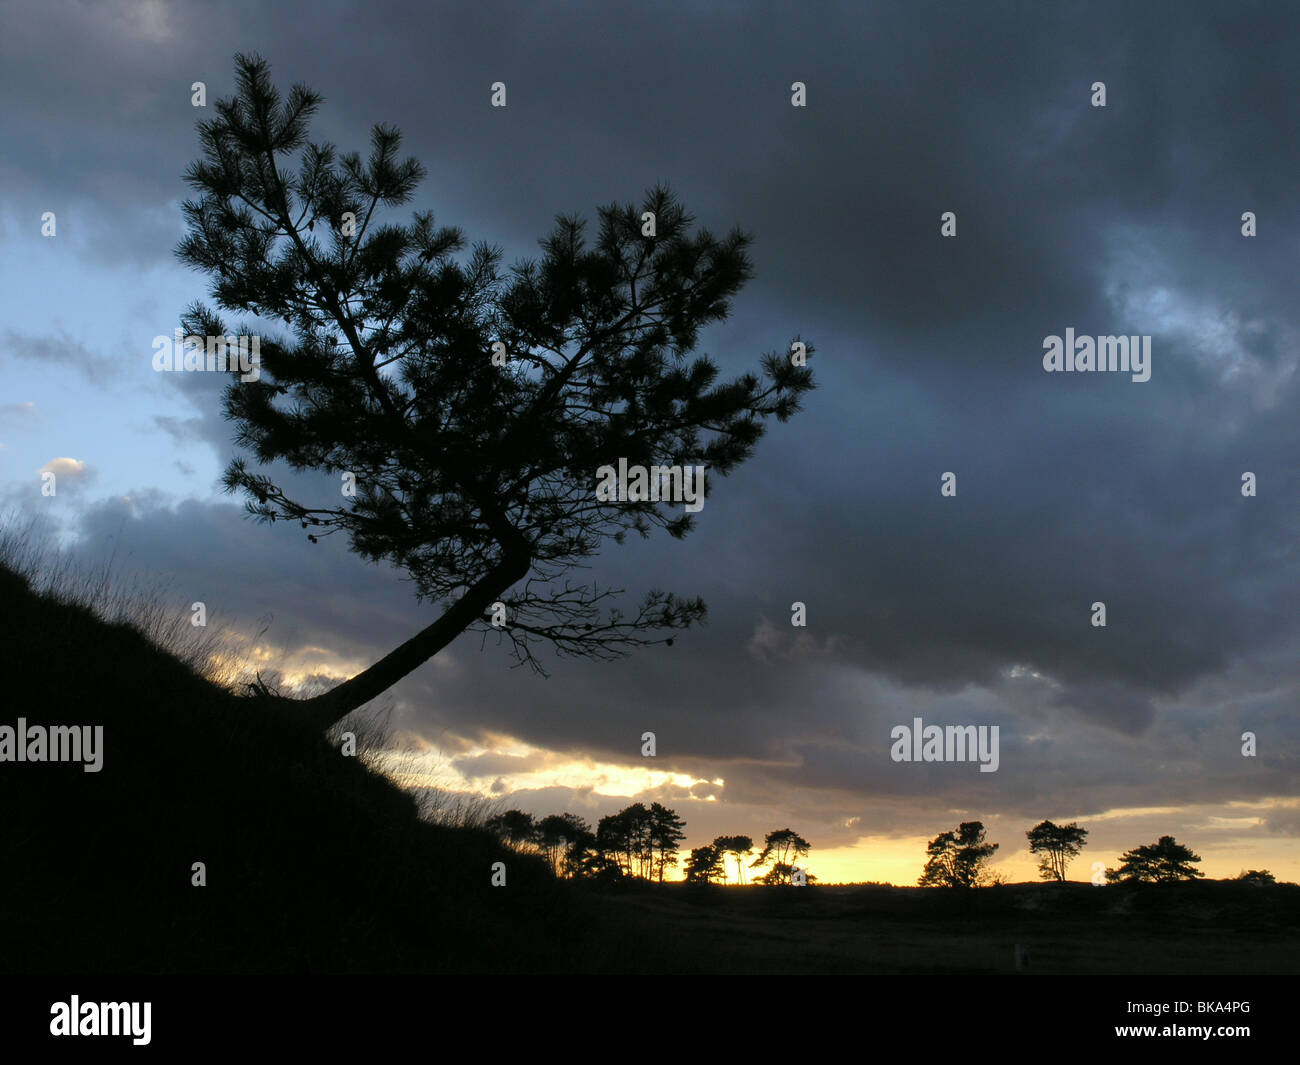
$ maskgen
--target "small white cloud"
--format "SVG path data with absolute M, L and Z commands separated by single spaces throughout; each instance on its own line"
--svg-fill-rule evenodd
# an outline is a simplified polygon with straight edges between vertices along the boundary
M 53 472 L 59 479 L 72 480 L 83 480 L 89 477 L 92 471 L 84 461 L 66 457 L 58 457 L 49 461 L 40 468 L 39 473 Z

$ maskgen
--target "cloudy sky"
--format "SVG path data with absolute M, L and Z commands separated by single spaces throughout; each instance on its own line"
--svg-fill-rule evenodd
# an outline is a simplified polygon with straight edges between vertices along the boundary
M 312 546 L 300 530 L 253 525 L 217 482 L 234 449 L 216 374 L 155 374 L 151 338 L 170 333 L 209 280 L 177 263 L 184 167 L 198 155 L 191 83 L 204 81 L 210 103 L 233 92 L 235 52 L 261 52 L 282 89 L 300 80 L 325 96 L 310 137 L 365 151 L 371 124 L 394 123 L 429 175 L 409 206 L 503 248 L 508 260 L 535 254 L 555 215 L 631 201 L 667 181 L 703 226 L 752 231 L 755 276 L 698 348 L 735 375 L 799 334 L 814 343 L 817 389 L 790 423 L 772 426 L 750 463 L 714 486 L 692 537 L 610 545 L 591 574 L 638 597 L 653 585 L 708 600 L 709 626 L 615 664 L 548 659 L 549 679 L 515 668 L 507 651 L 466 636 L 393 691 L 396 717 L 427 778 L 544 814 L 569 810 L 595 820 L 635 799 L 665 801 L 687 819 L 689 844 L 792 826 L 813 842 L 812 872 L 824 879 L 915 881 L 927 839 L 963 820 L 983 820 L 1011 880 L 1035 876 L 1023 833 L 1043 818 L 1085 824 L 1091 844 L 1071 875 L 1166 833 L 1195 848 L 1212 877 L 1260 867 L 1300 880 L 1297 696 L 1300 691 L 1300 420 L 1297 196 L 1300 12 L 1281 4 L 1166 5 L 686 4 L 81 3 L 0 1 L 0 306 L 0 499 L 14 522 L 35 517 L 70 550 L 167 581 L 180 610 L 196 599 L 249 638 L 249 661 L 296 679 L 352 675 L 430 621 L 399 574 L 363 564 L 332 539 Z M 1000 767 L 892 761 L 890 730 L 919 717 L 926 723 L 999 726 Z M 1151 336 L 1151 375 L 1044 373 L 1044 337 L 1075 333 Z M 41 496 L 42 470 L 58 474 L 58 496 Z M 642 732 L 656 732 L 658 757 L 641 757 Z M 494 81 L 507 84 L 507 107 L 489 105 Z M 807 627 L 791 626 L 793 602 L 807 605 Z M 956 496 L 940 495 L 942 473 L 956 473 Z M 806 83 L 806 107 L 791 106 L 793 82 Z M 956 214 L 956 237 L 941 236 L 942 213 Z M 1242 756 L 1244 731 L 1256 733 L 1257 756 Z

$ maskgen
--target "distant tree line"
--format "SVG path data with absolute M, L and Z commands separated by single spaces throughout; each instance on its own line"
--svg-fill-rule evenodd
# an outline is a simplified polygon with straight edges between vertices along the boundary
M 987 863 L 1000 844 L 987 842 L 984 827 L 980 821 L 961 823 L 956 830 L 942 833 L 928 843 L 926 862 L 919 880 L 919 885 L 964 888 L 993 885 L 1004 881 L 988 870 Z M 1193 867 L 1202 859 L 1171 836 L 1162 836 L 1156 843 L 1137 847 L 1121 855 L 1119 869 L 1106 868 L 1103 875 L 1108 883 L 1128 882 L 1163 883 L 1191 880 L 1203 877 L 1204 873 Z M 1060 826 L 1047 819 L 1026 832 L 1031 853 L 1039 856 L 1039 875 L 1045 880 L 1064 883 L 1068 864 L 1080 854 L 1087 841 L 1088 831 L 1075 823 Z M 1263 885 L 1276 883 L 1274 876 L 1267 870 L 1251 870 L 1240 873 L 1236 880 Z
M 485 826 L 505 843 L 517 849 L 536 852 L 544 858 L 558 878 L 610 880 L 634 878 L 664 882 L 666 871 L 678 865 L 685 821 L 659 802 L 647 806 L 638 802 L 600 820 L 594 828 L 583 818 L 570 812 L 538 818 L 515 808 L 490 818 Z M 799 862 L 810 853 L 810 843 L 797 833 L 788 828 L 767 833 L 761 853 L 747 867 L 751 869 L 771 866 L 757 881 L 769 885 L 807 884 L 815 880 Z M 727 859 L 735 863 L 735 883 L 745 883 L 745 860 L 753 854 L 754 844 L 750 836 L 718 836 L 712 843 L 692 850 L 684 865 L 685 879 L 695 883 L 728 883 Z
M 542 855 L 558 878 L 613 880 L 632 878 L 663 883 L 667 871 L 679 865 L 685 822 L 675 811 L 656 802 L 648 806 L 638 802 L 600 819 L 594 828 L 577 814 L 566 813 L 537 818 L 515 808 L 488 819 L 487 826 L 503 843 Z M 809 842 L 790 828 L 768 832 L 756 858 L 754 840 L 748 835 L 718 836 L 710 843 L 692 849 L 683 866 L 687 883 L 746 883 L 746 869 L 767 869 L 754 881 L 766 885 L 801 885 L 815 882 L 804 863 L 811 849 Z M 971 820 L 930 840 L 919 886 L 965 888 L 988 886 L 1006 882 L 987 866 L 1000 844 L 988 842 L 983 823 Z M 1194 867 L 1203 859 L 1170 836 L 1161 836 L 1156 843 L 1137 847 L 1121 855 L 1119 867 L 1103 870 L 1107 883 L 1163 883 L 1201 879 L 1205 874 Z M 1075 823 L 1060 826 L 1046 819 L 1026 832 L 1030 850 L 1039 860 L 1039 874 L 1045 880 L 1064 884 L 1068 867 L 1087 844 L 1088 830 Z M 1269 870 L 1247 870 L 1234 879 L 1266 886 L 1277 882 Z
M 811 848 L 807 840 L 791 829 L 787 828 L 767 833 L 762 851 L 748 867 L 752 869 L 772 865 L 768 872 L 757 878 L 759 883 L 770 885 L 801 885 L 813 882 L 815 878 L 804 867 L 795 863 L 809 854 Z M 744 883 L 745 859 L 753 854 L 754 844 L 751 836 L 718 836 L 712 843 L 693 849 L 685 867 L 686 881 L 698 883 L 727 882 L 726 858 L 730 857 L 735 865 L 737 883 Z

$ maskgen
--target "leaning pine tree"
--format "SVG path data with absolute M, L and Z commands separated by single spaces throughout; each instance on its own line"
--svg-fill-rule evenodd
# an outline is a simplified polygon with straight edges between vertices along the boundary
M 310 540 L 343 530 L 357 555 L 397 566 L 412 577 L 419 599 L 433 606 L 431 623 L 372 666 L 319 696 L 294 702 L 313 722 L 327 726 L 389 688 L 467 630 L 493 631 L 494 615 L 519 660 L 541 670 L 533 651 L 539 641 L 566 655 L 613 658 L 704 620 L 704 602 L 652 590 L 632 615 L 611 604 L 618 591 L 564 579 L 605 541 L 660 526 L 677 539 L 691 531 L 694 516 L 652 499 L 610 500 L 596 496 L 597 469 L 604 466 L 705 466 L 708 474 L 727 474 L 751 455 L 770 415 L 785 422 L 812 384 L 807 344 L 762 357 L 762 370 L 725 383 L 708 357 L 691 358 L 701 326 L 727 317 L 730 299 L 752 275 L 743 231 L 718 239 L 694 223 L 667 189 L 654 188 L 639 211 L 630 206 L 601 208 L 599 234 L 589 246 L 581 218 L 560 216 L 540 261 L 524 260 L 502 272 L 500 251 L 479 243 L 462 262 L 463 236 L 417 211 L 410 225 L 378 224 L 379 209 L 406 203 L 425 172 L 417 161 L 398 159 L 399 132 L 376 125 L 368 160 L 307 140 L 307 124 L 322 98 L 301 85 L 282 98 L 263 59 L 237 56 L 237 96 L 216 103 L 215 118 L 198 123 L 203 155 L 185 174 L 200 196 L 183 204 L 188 231 L 176 254 L 212 276 L 217 308 L 283 323 L 285 336 L 262 338 L 258 380 L 232 380 L 224 396 L 225 415 L 237 428 L 236 442 L 257 461 L 235 458 L 223 481 L 259 520 L 299 522 Z M 312 501 L 274 481 L 265 469 L 275 462 L 332 475 L 333 489 Z M 181 319 L 188 335 L 223 336 L 229 332 L 216 313 L 197 303 Z M 283 156 L 302 149 L 298 171 L 285 170 Z

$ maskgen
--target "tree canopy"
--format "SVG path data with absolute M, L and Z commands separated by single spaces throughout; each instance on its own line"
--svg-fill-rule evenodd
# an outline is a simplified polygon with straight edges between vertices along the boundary
M 1204 873 L 1194 868 L 1194 863 L 1199 863 L 1202 859 L 1171 836 L 1163 836 L 1154 844 L 1140 846 L 1124 853 L 1121 857 L 1122 864 L 1118 870 L 1107 870 L 1107 878 L 1112 881 L 1123 881 L 1163 883 L 1202 878 Z
M 1078 855 L 1086 844 L 1087 830 L 1079 827 L 1076 822 L 1060 827 L 1049 820 L 1045 820 L 1026 833 L 1032 853 L 1040 856 L 1039 866 L 1040 876 L 1045 880 L 1064 882 L 1066 869 L 1070 861 Z
M 761 882 L 768 884 L 788 885 L 792 883 L 796 862 L 809 854 L 811 847 L 808 841 L 789 828 L 767 832 L 764 847 L 751 866 L 755 868 L 764 866 L 771 863 L 771 869 L 760 878 Z
M 737 883 L 744 883 L 744 859 L 750 856 L 753 851 L 753 839 L 746 835 L 718 836 L 712 843 L 721 855 L 730 855 L 736 864 Z
M 539 848 L 557 876 L 569 876 L 581 862 L 582 854 L 595 839 L 589 825 L 581 816 L 570 813 L 548 815 L 536 823 L 536 837 Z
M 942 833 L 928 844 L 926 863 L 919 881 L 920 886 L 943 886 L 957 888 L 971 888 L 983 883 L 986 877 L 985 864 L 1000 845 L 986 842 L 984 827 L 980 821 L 961 823 L 956 831 Z
M 692 849 L 685 865 L 685 878 L 688 882 L 709 884 L 716 880 L 725 880 L 725 871 L 723 867 L 724 855 L 715 844 L 711 843 Z
M 1268 886 L 1275 885 L 1277 881 L 1274 875 L 1269 870 L 1243 870 L 1234 879 L 1238 881 L 1258 886 Z
M 649 813 L 649 842 L 653 853 L 651 867 L 659 882 L 663 882 L 666 869 L 678 863 L 679 844 L 685 837 L 683 830 L 686 822 L 673 811 L 656 802 L 651 805 Z
M 721 238 L 700 227 L 668 188 L 654 187 L 640 204 L 602 206 L 594 236 L 578 215 L 559 215 L 539 257 L 503 267 L 501 250 L 481 242 L 468 249 L 460 229 L 435 226 L 433 213 L 416 211 L 410 223 L 380 222 L 385 210 L 409 202 L 426 171 L 417 160 L 399 157 L 400 133 L 390 125 L 373 126 L 368 158 L 308 140 L 308 123 L 323 98 L 302 84 L 281 95 L 261 57 L 236 56 L 237 96 L 215 103 L 215 117 L 197 123 L 202 155 L 184 174 L 197 196 L 183 203 L 187 234 L 176 250 L 180 260 L 210 275 L 217 312 L 196 302 L 181 319 L 190 336 L 230 335 L 220 310 L 276 323 L 279 334 L 262 338 L 258 379 L 230 381 L 223 404 L 243 453 L 226 470 L 224 482 L 260 521 L 297 523 L 309 540 L 342 532 L 357 555 L 405 570 L 421 600 L 437 608 L 429 625 L 360 674 L 299 705 L 312 721 L 329 724 L 387 689 L 467 630 L 499 634 L 520 661 L 541 670 L 533 648 L 540 643 L 563 655 L 614 658 L 704 620 L 705 603 L 652 588 L 634 613 L 615 606 L 619 590 L 571 581 L 570 574 L 609 541 L 659 528 L 680 539 L 693 529 L 695 514 L 638 491 L 613 500 L 597 491 L 599 469 L 624 463 L 660 468 L 704 467 L 702 492 L 751 456 L 769 418 L 788 420 L 813 382 L 801 341 L 762 356 L 761 369 L 725 382 L 708 356 L 691 357 L 704 327 L 729 315 L 731 299 L 752 276 L 750 235 L 736 228 Z M 335 478 L 318 492 L 275 474 L 276 464 Z

